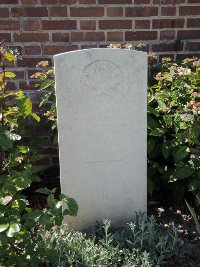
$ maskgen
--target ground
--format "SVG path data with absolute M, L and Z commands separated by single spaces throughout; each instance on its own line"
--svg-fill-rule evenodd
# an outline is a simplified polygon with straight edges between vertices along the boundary
M 169 259 L 169 260 L 164 267 L 200 267 L 200 236 L 197 235 L 195 224 L 186 206 L 187 205 L 178 205 L 170 203 L 168 199 L 164 200 L 159 200 L 158 198 L 155 200 L 148 200 L 148 215 L 155 215 L 159 224 L 162 226 L 160 227 L 168 228 L 171 223 L 174 223 L 178 227 L 178 231 L 183 242 L 183 252 L 184 252 L 182 257 L 176 257 Z

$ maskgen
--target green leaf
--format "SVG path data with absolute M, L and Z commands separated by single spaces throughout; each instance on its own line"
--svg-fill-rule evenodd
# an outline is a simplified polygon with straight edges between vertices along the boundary
M 40 117 L 34 113 L 31 113 L 31 116 L 38 122 L 40 122 Z
M 42 181 L 40 177 L 36 175 L 32 175 L 34 176 L 31 176 L 31 180 L 34 182 L 41 182 Z
M 17 147 L 21 153 L 25 154 L 29 152 L 30 150 L 31 149 L 27 146 L 17 146 Z
M 198 189 L 199 189 L 200 183 L 199 179 L 197 179 L 196 177 L 194 178 L 189 182 L 188 187 L 188 191 L 194 191 Z
M 33 210 L 33 212 L 32 210 L 28 216 L 28 219 L 33 220 L 35 221 L 39 219 L 39 217 L 43 214 L 41 210 Z
M 12 72 L 5 72 L 5 77 L 8 78 L 12 78 L 16 77 L 16 74 Z
M 186 158 L 189 153 L 189 150 L 187 146 L 180 146 L 182 147 L 175 148 L 172 153 L 174 157 L 175 162 L 179 162 Z
M 46 169 L 48 168 L 45 166 L 30 166 L 30 170 L 32 174 L 37 173 Z
M 150 106 L 148 106 L 148 112 L 155 115 L 159 115 L 159 112 L 156 110 L 154 110 L 156 109 Z
M 1 146 L 8 149 L 8 148 L 12 148 L 13 146 L 13 141 L 9 138 L 7 134 L 3 133 L 0 133 L 0 146 Z
M 35 191 L 35 192 L 43 194 L 47 194 L 48 195 L 52 192 L 50 190 L 45 187 L 46 188 L 40 188 Z
M 11 223 L 9 229 L 7 233 L 7 237 L 12 237 L 17 233 L 20 231 L 20 224 L 18 223 Z
M 154 150 L 155 146 L 155 141 L 153 139 L 149 139 L 147 143 L 148 153 L 148 154 L 152 154 L 150 153 Z
M 43 225 L 48 226 L 51 224 L 51 217 L 47 214 L 43 214 L 39 219 L 39 223 Z
M 167 115 L 163 116 L 163 118 L 166 124 L 170 126 L 173 124 L 173 116 L 171 115 Z
M 67 197 L 66 202 L 64 199 L 63 201 L 67 204 L 69 211 L 69 215 L 72 216 L 77 216 L 78 211 L 78 207 L 79 208 L 77 203 L 75 199 L 69 197 L 68 199 Z
M 22 176 L 16 178 L 15 183 L 16 186 L 18 190 L 24 189 L 30 186 L 31 184 L 31 179 L 27 177 L 22 175 Z
M 169 146 L 165 141 L 162 145 L 161 150 L 163 156 L 166 160 L 168 158 L 170 154 L 170 150 L 171 150 Z
M 55 202 L 54 194 L 50 193 L 47 198 L 47 203 L 50 208 Z
M 46 89 L 54 84 L 54 81 L 49 79 L 47 79 L 40 85 L 40 89 L 42 90 Z
M 16 93 L 18 94 L 18 98 L 21 100 L 23 98 L 24 94 L 22 90 L 20 90 Z
M 158 99 L 158 104 L 160 108 L 166 108 L 166 105 L 163 101 L 159 100 Z
M 151 117 L 148 117 L 147 121 L 148 125 L 148 126 L 150 129 L 159 128 L 160 126 L 158 122 Z
M 200 235 L 200 223 L 194 210 L 186 200 L 185 201 L 187 206 L 194 220 L 196 225 L 196 229 L 199 235 Z
M 152 130 L 150 134 L 150 135 L 155 136 L 162 136 L 165 132 L 166 131 L 162 128 L 156 128 Z
M 53 143 L 54 145 L 58 144 L 58 134 L 57 132 L 53 139 Z
M 151 194 L 153 193 L 155 189 L 154 184 L 151 178 L 148 177 L 147 182 L 148 193 Z
M 9 62 L 15 62 L 17 59 L 13 54 L 8 51 L 8 52 L 5 53 L 4 56 Z
M 26 98 L 23 105 L 24 107 L 24 112 L 26 116 L 30 115 L 31 114 L 32 116 L 32 103 L 30 99 L 31 98 Z
M 184 179 L 189 177 L 194 173 L 194 169 L 193 169 L 189 166 L 187 165 L 181 168 L 177 168 L 175 172 L 175 178 L 180 179 Z
M 195 203 L 197 207 L 200 207 L 200 190 L 195 196 Z
M 0 232 L 2 232 L 6 230 L 9 226 L 8 222 L 7 224 L 0 224 Z

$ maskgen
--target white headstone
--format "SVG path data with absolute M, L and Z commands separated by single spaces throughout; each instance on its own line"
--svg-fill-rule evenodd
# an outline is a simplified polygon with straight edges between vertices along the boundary
M 61 182 L 61 189 L 63 193 L 76 199 L 79 205 L 79 210 L 77 218 L 67 217 L 65 220 L 71 228 L 83 230 L 87 229 L 94 225 L 96 220 L 110 219 L 114 227 L 118 227 L 134 218 L 135 211 L 146 212 L 147 199 L 147 157 L 146 153 L 147 147 L 147 122 L 146 118 L 147 110 L 147 54 L 142 52 L 127 50 L 103 48 L 77 51 L 55 55 L 55 67 L 56 89 L 58 120 L 59 143 Z

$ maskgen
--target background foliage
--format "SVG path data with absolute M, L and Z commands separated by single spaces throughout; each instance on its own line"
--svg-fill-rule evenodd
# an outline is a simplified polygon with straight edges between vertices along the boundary
M 168 58 L 164 58 L 161 64 L 154 66 L 151 69 L 148 93 L 148 191 L 152 193 L 157 190 L 165 191 L 170 190 L 175 200 L 181 202 L 188 192 L 192 192 L 194 196 L 200 196 L 200 115 L 200 59 L 186 59 L 179 63 L 173 62 Z
M 38 189 L 39 193 L 48 195 L 47 200 L 47 208 L 40 210 L 34 210 L 30 207 L 27 199 L 24 193 L 25 189 L 31 186 L 32 182 L 40 180 L 36 173 L 41 169 L 35 163 L 40 156 L 29 146 L 24 144 L 23 138 L 25 134 L 25 129 L 28 122 L 30 125 L 30 117 L 40 123 L 40 117 L 32 112 L 32 103 L 30 98 L 24 94 L 21 90 L 17 91 L 11 91 L 6 85 L 7 79 L 16 77 L 14 73 L 6 70 L 6 66 L 15 62 L 16 58 L 13 53 L 1 45 L 0 50 L 0 64 L 1 68 L 0 73 L 0 264 L 3 266 L 12 266 L 14 263 L 21 267 L 26 266 L 31 262 L 32 266 L 37 266 L 40 259 L 37 249 L 37 244 L 33 242 L 33 236 L 37 234 L 38 229 L 42 228 L 49 229 L 54 226 L 62 224 L 63 215 L 70 215 L 75 216 L 79 207 L 74 199 L 61 195 L 58 200 L 54 196 L 56 190 L 50 190 L 46 188 Z M 66 209 L 62 212 L 62 202 L 66 203 Z

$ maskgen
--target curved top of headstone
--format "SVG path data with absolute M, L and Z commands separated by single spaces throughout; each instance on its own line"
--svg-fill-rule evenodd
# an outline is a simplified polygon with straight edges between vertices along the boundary
M 71 55 L 74 56 L 74 54 L 84 53 L 87 54 L 95 54 L 102 53 L 102 50 L 105 53 L 113 54 L 118 53 L 119 55 L 119 53 L 123 54 L 124 53 L 128 53 L 133 56 L 133 55 L 136 56 L 136 55 L 138 56 L 147 55 L 147 53 L 142 51 L 133 50 L 127 49 L 123 49 L 115 48 L 117 49 L 111 48 L 90 48 L 92 49 L 87 49 L 77 50 L 66 52 L 54 55 L 54 59 Z

